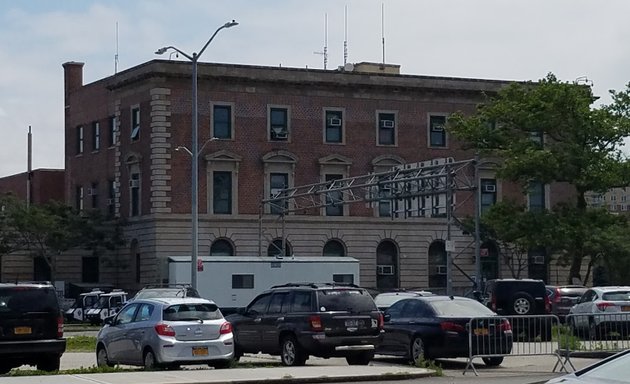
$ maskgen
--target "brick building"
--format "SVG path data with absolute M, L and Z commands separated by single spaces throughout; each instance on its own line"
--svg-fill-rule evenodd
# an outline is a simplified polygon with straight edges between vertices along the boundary
M 384 171 L 400 165 L 435 159 L 465 160 L 474 157 L 442 129 L 447 115 L 456 111 L 475 112 L 475 106 L 507 83 L 503 81 L 402 75 L 396 65 L 361 63 L 348 70 L 322 70 L 201 63 L 198 69 L 199 147 L 199 255 L 275 255 L 284 234 L 288 254 L 303 256 L 346 255 L 361 260 L 361 284 L 370 288 L 423 287 L 440 291 L 447 285 L 444 277 L 446 218 L 429 210 L 417 217 L 403 218 L 393 215 L 379 203 L 342 205 L 286 215 L 284 230 L 270 206 L 261 207 L 261 200 L 282 188 Z M 167 256 L 191 255 L 191 158 L 185 149 L 191 145 L 191 64 L 187 62 L 154 60 L 89 84 L 83 85 L 83 63 L 65 62 L 65 193 L 67 201 L 78 208 L 98 208 L 127 220 L 128 247 L 117 254 L 114 263 L 100 262 L 102 279 L 112 280 L 129 289 L 167 279 Z M 495 179 L 491 169 L 482 170 L 482 202 L 487 205 L 510 195 L 525 199 L 532 206 L 549 206 L 562 199 L 549 184 L 525 197 L 518 187 Z M 475 275 L 473 238 L 455 226 L 450 237 L 455 243 L 453 286 L 459 294 L 472 286 L 466 275 Z M 485 277 L 509 276 L 499 260 L 496 245 L 484 244 L 482 269 Z M 531 275 L 555 281 L 558 274 L 545 255 L 533 256 L 530 263 Z M 474 214 L 471 193 L 457 192 L 458 217 Z
M 30 202 L 34 204 L 42 204 L 51 201 L 65 201 L 64 188 L 64 169 L 39 169 L 31 170 L 30 177 Z M 0 178 L 0 194 L 13 194 L 18 198 L 25 201 L 27 200 L 27 194 L 29 179 L 28 172 L 24 172 Z

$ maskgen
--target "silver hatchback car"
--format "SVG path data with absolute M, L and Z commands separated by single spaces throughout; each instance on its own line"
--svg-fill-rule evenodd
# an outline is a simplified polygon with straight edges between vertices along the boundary
M 149 370 L 162 367 L 175 368 L 183 364 L 207 364 L 216 368 L 226 368 L 232 363 L 234 352 L 234 343 L 231 323 L 227 322 L 215 303 L 205 298 L 162 298 L 134 300 L 128 304 L 115 316 L 106 319 L 104 327 L 100 330 L 97 336 L 96 356 L 98 366 L 112 366 L 116 364 L 137 365 Z

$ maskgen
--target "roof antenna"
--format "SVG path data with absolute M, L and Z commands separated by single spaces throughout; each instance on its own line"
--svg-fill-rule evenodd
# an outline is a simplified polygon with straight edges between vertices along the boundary
M 115 72 L 113 73 L 117 74 L 118 65 L 119 61 L 119 56 L 118 51 L 119 53 L 118 40 L 118 22 L 116 22 L 115 33 L 116 51 L 114 59 L 115 63 Z
M 318 51 L 312 52 L 315 54 L 323 55 L 323 62 L 324 70 L 328 69 L 327 68 L 327 50 L 328 34 L 327 17 L 327 13 L 325 13 L 325 38 L 323 52 Z
M 343 54 L 343 60 L 344 68 L 347 62 L 348 52 L 348 39 L 347 18 L 347 6 L 346 4 L 344 11 L 344 33 Z
M 382 3 L 382 7 L 381 11 L 382 17 L 382 57 L 382 63 L 385 64 L 385 44 L 384 25 L 384 3 Z

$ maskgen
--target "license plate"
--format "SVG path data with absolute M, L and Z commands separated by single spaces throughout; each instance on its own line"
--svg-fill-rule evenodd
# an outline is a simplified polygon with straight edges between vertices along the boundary
M 348 319 L 350 320 L 345 320 L 345 326 L 347 327 L 351 327 L 355 328 L 359 326 L 359 321 L 355 319 Z
M 622 305 L 621 310 L 625 312 L 627 311 L 630 311 L 630 306 L 623 306 Z
M 475 336 L 484 336 L 489 334 L 489 330 L 486 328 L 475 328 L 473 332 Z
M 15 327 L 14 330 L 14 334 L 17 335 L 24 335 L 31 334 L 32 332 L 31 327 Z
M 207 356 L 208 354 L 208 347 L 192 347 L 192 356 Z

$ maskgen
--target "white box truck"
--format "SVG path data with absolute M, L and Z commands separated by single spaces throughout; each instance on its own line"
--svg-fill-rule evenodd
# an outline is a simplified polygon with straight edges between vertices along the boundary
M 359 260 L 349 257 L 288 257 L 278 258 L 274 257 L 216 256 L 199 257 L 203 264 L 203 271 L 198 271 L 197 282 L 197 288 L 201 296 L 213 300 L 225 312 L 231 312 L 235 309 L 246 306 L 257 295 L 273 286 L 293 282 L 328 282 L 360 284 L 359 277 Z M 189 284 L 191 280 L 191 257 L 185 256 L 172 256 L 168 258 L 169 264 L 169 283 Z

